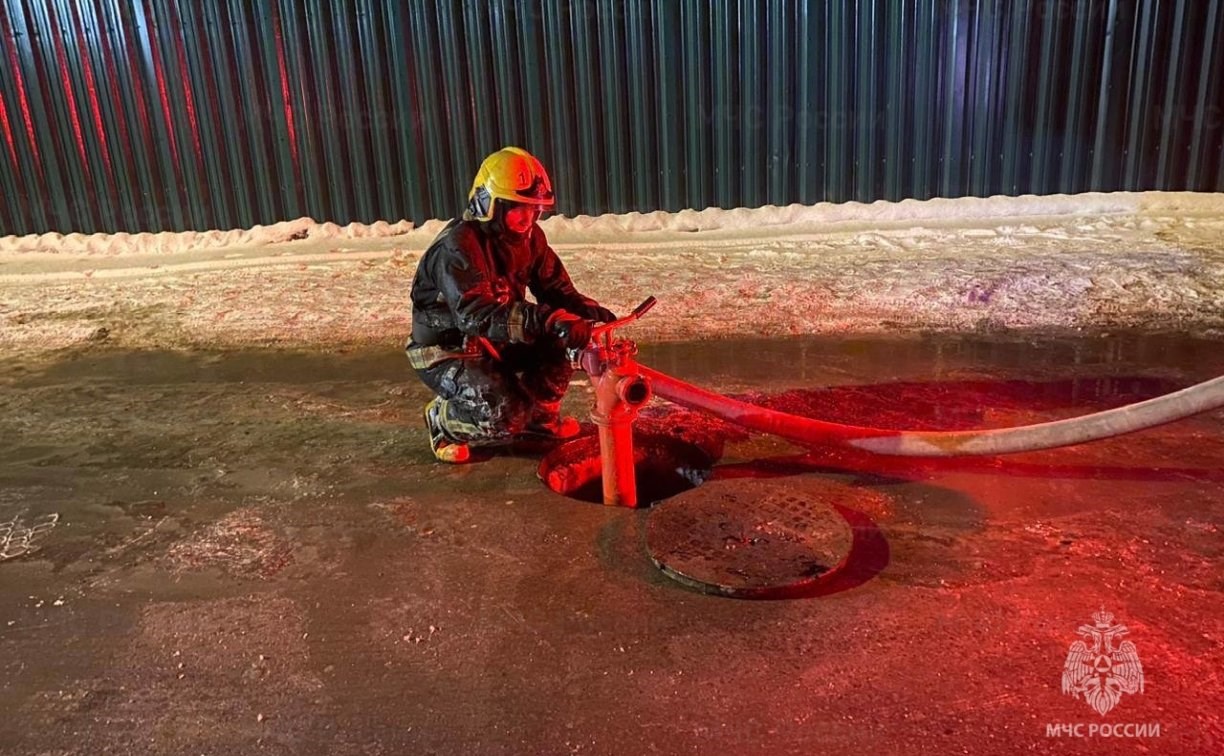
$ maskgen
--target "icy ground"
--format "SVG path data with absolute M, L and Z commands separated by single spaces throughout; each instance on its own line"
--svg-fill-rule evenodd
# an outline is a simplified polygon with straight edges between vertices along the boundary
M 638 339 L 662 340 L 897 330 L 1044 329 L 1117 327 L 1174 328 L 1210 334 L 1224 328 L 1224 194 L 1146 192 L 816 205 L 547 219 L 542 225 L 581 290 L 621 312 L 651 294 L 661 303 L 632 333 Z M 303 346 L 403 341 L 409 329 L 408 293 L 417 260 L 444 222 L 414 227 L 406 222 L 343 226 L 300 220 L 247 230 L 153 234 L 0 236 L 0 349 L 7 353 L 44 351 L 96 340 L 127 347 L 177 347 L 271 344 Z

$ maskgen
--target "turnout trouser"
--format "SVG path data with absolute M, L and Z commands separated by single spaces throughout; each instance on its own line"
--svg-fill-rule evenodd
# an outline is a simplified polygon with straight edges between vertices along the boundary
M 421 379 L 441 400 L 440 429 L 449 441 L 479 446 L 506 444 L 533 422 L 550 420 L 555 417 L 574 370 L 560 344 L 550 342 L 543 344 L 508 344 L 499 348 L 499 360 L 486 353 L 466 354 L 443 358 L 415 371 Z M 409 345 L 410 356 L 414 346 Z

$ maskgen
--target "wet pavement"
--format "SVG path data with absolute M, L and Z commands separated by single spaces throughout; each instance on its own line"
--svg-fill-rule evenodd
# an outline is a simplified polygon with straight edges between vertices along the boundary
M 642 420 L 652 430 L 682 429 L 721 448 L 713 479 L 751 488 L 760 479 L 815 491 L 832 483 L 862 491 L 861 506 L 847 510 L 857 539 L 852 569 L 820 594 L 784 601 L 746 601 L 704 595 L 671 580 L 654 568 L 643 544 L 649 512 L 611 509 L 553 494 L 537 478 L 538 448 L 459 468 L 433 464 L 418 414 L 427 397 L 393 343 L 383 350 L 332 353 L 75 351 L 39 362 L 0 363 L 0 753 L 329 753 L 841 753 L 867 748 L 886 753 L 1213 753 L 1224 748 L 1224 411 L 1095 444 L 1001 458 L 892 460 L 835 449 L 805 450 L 655 402 Z M 1123 333 L 1016 337 L 981 335 L 642 345 L 642 362 L 692 382 L 780 409 L 843 422 L 927 429 L 1000 427 L 1066 417 L 1144 399 L 1224 373 L 1224 341 Z M 1146 685 L 1103 716 L 1059 687 L 1069 647 L 1102 607 L 1127 628 L 1143 666 Z M 580 413 L 590 396 L 577 384 L 566 405 Z

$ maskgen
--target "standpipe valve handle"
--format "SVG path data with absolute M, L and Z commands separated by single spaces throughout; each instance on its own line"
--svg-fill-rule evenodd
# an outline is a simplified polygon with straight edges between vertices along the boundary
M 592 330 L 592 340 L 596 340 L 602 335 L 629 324 L 639 319 L 647 313 L 657 303 L 657 299 L 653 296 L 649 296 L 633 310 L 630 314 L 622 318 L 612 322 L 595 326 Z

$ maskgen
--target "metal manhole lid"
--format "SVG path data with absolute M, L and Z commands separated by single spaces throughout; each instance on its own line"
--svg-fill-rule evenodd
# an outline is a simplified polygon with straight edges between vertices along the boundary
M 755 479 L 716 480 L 665 501 L 651 510 L 646 527 L 646 544 L 652 560 L 668 576 L 704 592 L 746 598 L 765 598 L 812 584 L 840 567 L 849 555 L 853 539 L 852 527 L 833 505 L 852 503 L 858 489 L 829 480 L 805 480 L 802 486 Z

